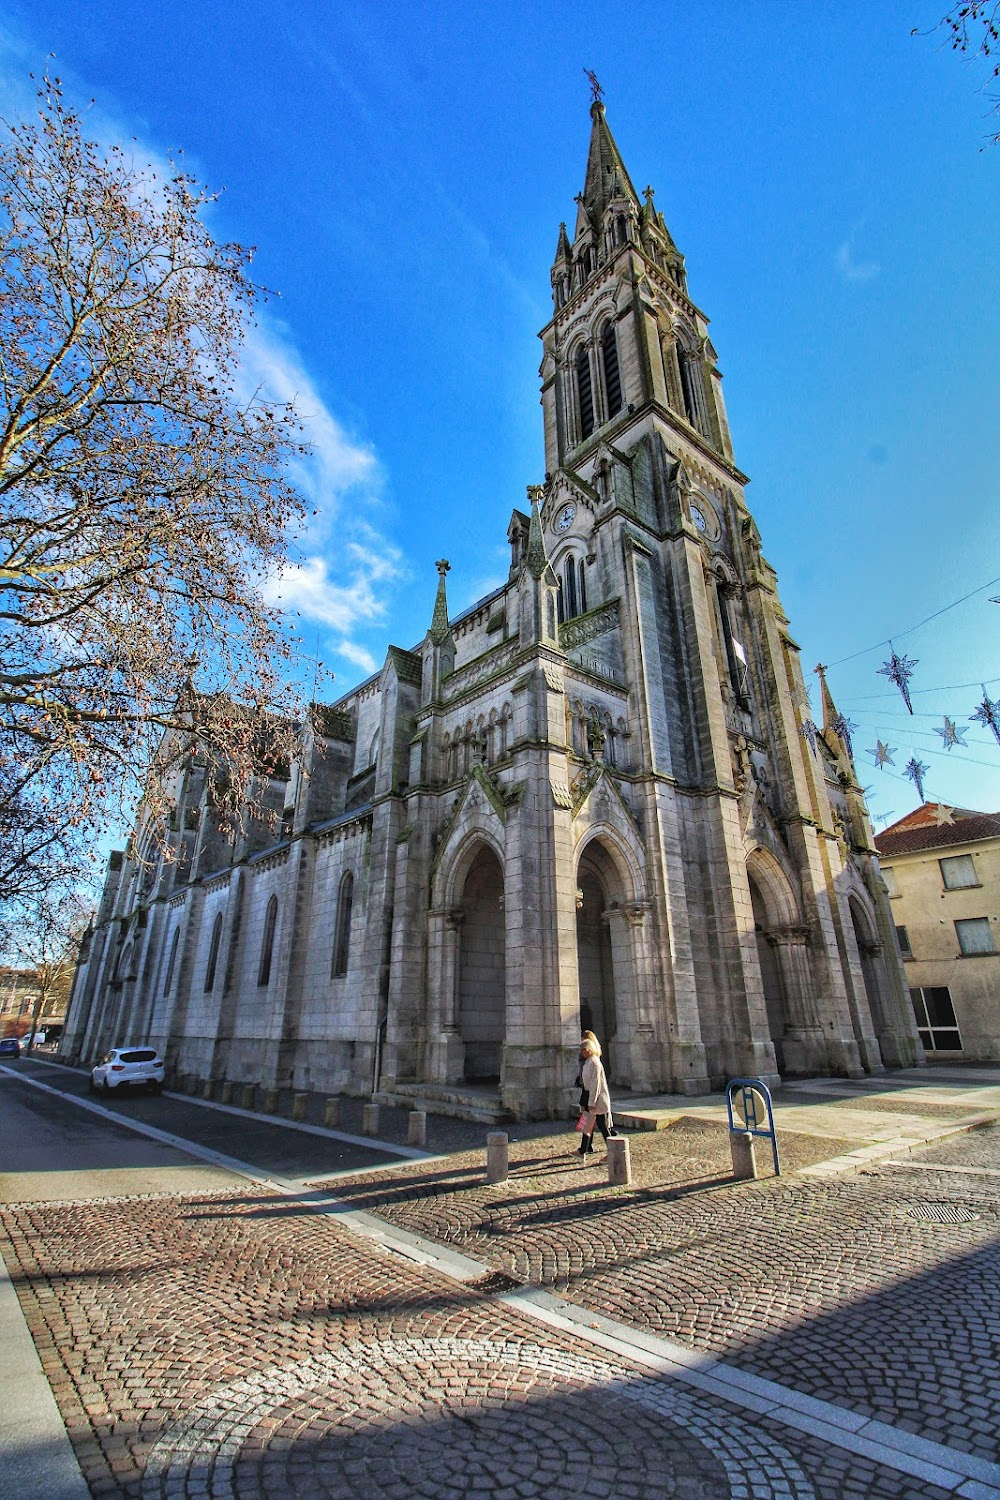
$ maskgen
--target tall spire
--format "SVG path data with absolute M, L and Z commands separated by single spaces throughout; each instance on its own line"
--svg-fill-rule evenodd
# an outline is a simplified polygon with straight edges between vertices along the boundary
M 638 213 L 640 201 L 606 120 L 605 106 L 601 98 L 595 97 L 591 106 L 592 127 L 582 204 L 593 224 L 599 222 L 613 198 L 627 197 Z
M 539 503 L 544 494 L 544 486 L 532 485 L 527 487 L 527 492 L 531 505 L 531 514 L 525 558 L 526 565 L 534 578 L 540 578 L 548 565 L 539 513 Z
M 855 728 L 836 707 L 826 680 L 826 665 L 818 664 L 815 669 L 821 683 L 822 731 L 828 745 L 835 754 L 845 754 L 849 763 L 853 766 L 853 751 L 850 729 Z
M 449 625 L 446 591 L 446 575 L 450 568 L 449 560 L 443 559 L 436 563 L 439 579 L 430 630 L 431 641 L 436 645 L 442 644 L 448 635 Z

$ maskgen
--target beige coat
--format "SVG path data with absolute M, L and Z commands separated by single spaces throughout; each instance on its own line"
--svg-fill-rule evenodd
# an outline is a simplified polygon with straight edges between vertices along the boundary
M 594 1057 L 587 1057 L 583 1063 L 581 1079 L 583 1088 L 588 1091 L 588 1112 L 595 1115 L 602 1114 L 611 1115 L 611 1103 L 605 1071 L 601 1059 Z

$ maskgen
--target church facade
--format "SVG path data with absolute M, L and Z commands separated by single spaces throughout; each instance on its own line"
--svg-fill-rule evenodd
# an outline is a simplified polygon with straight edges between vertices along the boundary
M 618 1091 L 704 1093 L 733 1075 L 860 1074 L 923 1061 L 846 725 L 820 676 L 821 713 L 814 722 L 799 658 L 736 466 L 708 323 L 688 295 L 686 267 L 649 190 L 637 195 L 597 99 L 573 238 L 561 225 L 552 273 L 553 316 L 541 334 L 546 478 L 511 515 L 508 582 L 455 619 L 449 616 L 444 560 L 426 638 L 414 649 L 389 648 L 382 671 L 332 705 L 312 708 L 300 764 L 265 790 L 277 823 L 253 822 L 235 843 L 219 835 L 196 762 L 177 777 L 172 863 L 148 854 L 150 830 L 137 827 L 127 852 L 114 855 L 96 924 L 81 957 L 63 1050 L 88 1060 L 112 1044 L 150 1042 L 164 1051 L 174 1077 L 443 1102 L 471 1085 L 495 1090 L 498 1107 L 520 1119 L 565 1113 L 581 1027 L 599 1034 Z

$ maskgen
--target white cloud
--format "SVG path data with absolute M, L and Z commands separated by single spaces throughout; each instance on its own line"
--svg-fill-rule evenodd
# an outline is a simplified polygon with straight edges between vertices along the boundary
M 242 383 L 247 394 L 259 386 L 269 398 L 282 403 L 293 402 L 303 424 L 305 439 L 312 449 L 311 455 L 296 466 L 296 480 L 324 520 L 331 521 L 341 495 L 362 485 L 374 496 L 380 480 L 379 466 L 373 449 L 350 438 L 327 407 L 301 361 L 297 351 L 282 332 L 271 323 L 262 321 L 248 333 L 241 362 Z
M 374 656 L 363 647 L 344 639 L 338 643 L 335 648 L 336 653 L 359 668 L 367 674 L 373 673 L 378 669 L 379 663 Z
M 265 583 L 263 590 L 266 600 L 340 634 L 341 639 L 327 647 L 368 674 L 379 665 L 368 649 L 350 637 L 359 628 L 385 619 L 389 587 L 405 575 L 403 554 L 358 512 L 367 506 L 378 507 L 381 470 L 374 449 L 351 438 L 327 407 L 285 332 L 266 322 L 253 329 L 245 347 L 242 371 L 246 392 L 259 388 L 274 401 L 293 401 L 305 428 L 304 435 L 313 452 L 294 468 L 292 479 L 309 499 L 314 512 L 297 539 L 298 561 L 291 562 Z M 342 517 L 342 496 L 353 494 L 349 514 Z
M 871 280 L 879 275 L 881 267 L 877 262 L 861 262 L 855 261 L 852 243 L 849 239 L 842 242 L 837 251 L 836 260 L 837 269 L 842 276 L 849 281 L 860 282 Z

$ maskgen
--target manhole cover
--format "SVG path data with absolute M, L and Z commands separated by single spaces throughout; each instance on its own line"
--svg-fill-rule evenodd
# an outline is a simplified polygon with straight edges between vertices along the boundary
M 978 1220 L 981 1215 L 962 1205 L 942 1204 L 922 1204 L 911 1207 L 908 1211 L 910 1217 L 917 1220 L 935 1223 L 963 1223 Z

